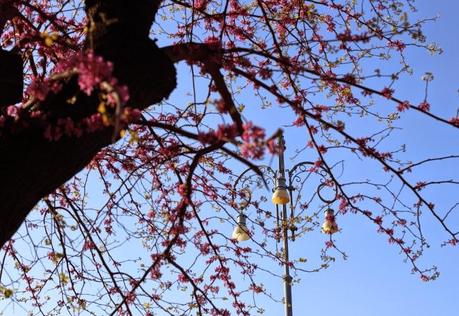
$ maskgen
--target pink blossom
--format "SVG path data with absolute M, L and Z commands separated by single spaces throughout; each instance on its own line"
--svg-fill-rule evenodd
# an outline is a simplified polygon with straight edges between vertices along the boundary
M 93 52 L 89 52 L 87 55 L 82 57 L 77 66 L 79 77 L 78 82 L 80 89 L 88 95 L 90 95 L 95 87 L 103 81 L 105 81 L 112 77 L 113 68 L 113 64 L 110 62 L 106 62 L 101 56 L 96 56 Z
M 400 112 L 402 112 L 406 110 L 410 109 L 410 103 L 408 101 L 404 101 L 404 102 L 398 104 L 397 109 Z
M 392 98 L 392 97 L 394 90 L 387 87 L 386 87 L 380 92 L 383 97 L 384 95 L 384 97 L 389 99 Z
M 454 117 L 449 120 L 449 122 L 456 126 L 459 126 L 459 115 L 458 117 Z
M 430 104 L 427 102 L 426 101 L 422 102 L 421 104 L 419 104 L 418 108 L 423 111 L 428 112 L 430 109 Z
M 17 118 L 18 118 L 19 111 L 18 107 L 17 107 L 13 105 L 7 107 L 7 115 L 11 117 L 16 119 Z
M 264 143 L 265 133 L 264 129 L 260 128 L 261 127 L 254 126 L 252 122 L 249 122 L 243 125 L 244 131 L 242 135 L 243 144 L 240 147 L 242 156 L 247 158 L 260 159 L 263 157 L 264 151 Z

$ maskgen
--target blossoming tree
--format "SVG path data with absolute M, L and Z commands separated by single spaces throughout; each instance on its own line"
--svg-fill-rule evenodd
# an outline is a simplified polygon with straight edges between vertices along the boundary
M 457 179 L 414 179 L 417 169 L 458 159 L 453 153 L 405 161 L 400 148 L 388 148 L 382 140 L 391 140 L 395 122 L 411 111 L 457 133 L 459 116 L 445 118 L 432 112 L 426 95 L 421 103 L 399 98 L 395 87 L 399 78 L 411 71 L 404 52 L 412 47 L 437 52 L 439 48 L 427 43 L 422 31 L 425 20 L 414 20 L 409 13 L 415 10 L 414 0 L 294 0 L 135 0 L 0 0 L 1 47 L 0 52 L 0 235 L 3 248 L 0 275 L 1 295 L 46 315 L 87 311 L 93 314 L 248 315 L 263 311 L 249 300 L 252 294 L 269 295 L 256 276 L 267 269 L 247 258 L 259 256 L 282 263 L 282 256 L 271 246 L 277 230 L 266 224 L 273 216 L 259 195 L 248 202 L 257 214 L 250 222 L 252 244 L 248 247 L 223 234 L 218 225 L 234 225 L 243 194 L 233 187 L 238 163 L 263 177 L 257 165 L 262 158 L 277 153 L 276 133 L 268 135 L 257 113 L 270 106 L 291 119 L 289 129 L 297 129 L 314 164 L 307 172 L 316 173 L 319 167 L 327 185 L 336 187 L 340 217 L 350 212 L 362 215 L 394 244 L 424 281 L 437 277 L 437 270 L 418 266 L 417 261 L 427 243 L 421 224 L 424 214 L 429 214 L 444 234 L 444 244 L 455 245 L 458 240 L 458 227 L 451 226 L 457 204 L 439 209 L 424 193 L 437 186 L 458 184 Z M 345 152 L 352 159 L 377 162 L 375 179 L 343 179 L 337 171 L 335 151 Z M 319 271 L 334 259 L 329 252 L 340 252 L 331 234 L 321 255 L 321 263 L 314 267 L 300 257 L 287 263 L 296 271 Z M 177 76 L 177 64 L 193 73 L 187 100 L 166 100 L 184 76 Z M 299 236 L 318 228 L 318 213 L 305 211 L 291 220 Z M 352 126 L 373 123 L 378 130 L 361 135 Z M 248 277 L 237 286 L 232 276 L 238 272 Z M 378 70 L 370 65 L 374 60 L 383 65 Z M 432 74 L 424 77 L 427 91 Z M 390 182 L 379 182 L 380 177 L 388 177 Z M 309 204 L 302 200 L 301 205 L 306 210 Z M 245 106 L 249 94 L 251 106 Z

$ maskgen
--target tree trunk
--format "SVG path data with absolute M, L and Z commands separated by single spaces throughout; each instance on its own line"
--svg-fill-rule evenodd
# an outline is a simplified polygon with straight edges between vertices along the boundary
M 43 128 L 31 126 L 8 136 L 0 136 L 0 241 L 2 245 L 12 237 L 33 207 L 45 196 L 51 193 L 85 167 L 100 150 L 112 142 L 113 128 L 109 127 L 78 138 L 64 137 L 57 141 L 52 142 L 43 138 Z M 89 17 L 87 48 L 92 48 L 94 52 L 114 64 L 115 75 L 120 83 L 128 86 L 130 97 L 128 106 L 143 110 L 150 105 L 159 102 L 168 96 L 176 86 L 175 69 L 172 63 L 148 36 L 150 28 L 160 0 L 86 0 L 86 11 Z M 69 80 L 58 94 L 49 95 L 46 100 L 40 103 L 38 107 L 50 110 L 58 117 L 63 116 L 62 111 L 69 97 L 77 94 L 79 90 L 76 80 Z M 80 96 L 72 106 L 74 110 L 70 114 L 71 118 L 87 116 L 95 112 L 99 101 L 97 96 Z M 69 112 L 65 109 L 67 117 Z

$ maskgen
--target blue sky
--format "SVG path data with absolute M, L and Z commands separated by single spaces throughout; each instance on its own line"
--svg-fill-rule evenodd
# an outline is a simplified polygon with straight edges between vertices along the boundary
M 349 256 L 347 260 L 339 259 L 325 271 L 300 275 L 301 281 L 293 286 L 294 315 L 387 316 L 431 316 L 456 315 L 459 308 L 459 302 L 456 297 L 459 292 L 459 248 L 439 247 L 448 238 L 434 219 L 426 213 L 423 220 L 424 232 L 431 246 L 419 261 L 421 266 L 428 267 L 434 265 L 439 268 L 440 278 L 432 282 L 422 282 L 417 274 L 411 274 L 411 268 L 397 248 L 388 244 L 386 236 L 377 233 L 374 225 L 360 216 L 351 214 L 338 218 L 342 231 L 334 237 L 339 246 Z M 422 50 L 407 50 L 408 60 L 414 71 L 413 76 L 405 76 L 397 83 L 396 96 L 403 100 L 407 99 L 418 105 L 424 99 L 424 83 L 420 78 L 427 72 L 433 72 L 435 79 L 430 85 L 429 98 L 433 113 L 448 118 L 455 116 L 459 105 L 459 80 L 456 73 L 459 68 L 459 44 L 454 34 L 459 28 L 457 16 L 459 2 L 452 0 L 439 1 L 417 1 L 418 10 L 416 17 L 433 17 L 439 15 L 439 21 L 426 23 L 425 30 L 428 42 L 435 42 L 444 49 L 444 54 L 433 56 Z M 407 153 L 402 155 L 407 159 L 418 160 L 442 154 L 456 154 L 459 147 L 459 138 L 456 130 L 433 121 L 419 114 L 407 111 L 395 125 L 404 129 L 395 133 L 389 144 L 407 144 Z M 291 258 L 306 257 L 312 262 L 317 258 L 325 240 L 324 236 L 318 233 L 311 233 L 291 244 Z M 278 111 L 275 107 L 261 112 L 256 108 L 251 112 L 249 99 L 246 117 L 262 123 L 269 133 L 284 125 L 290 123 L 294 118 Z M 447 163 L 421 168 L 408 177 L 414 182 L 427 178 L 459 178 L 459 169 L 456 162 Z M 295 155 L 294 150 L 303 147 L 306 139 L 304 131 L 286 129 L 287 151 L 287 167 L 309 158 L 307 151 L 292 159 Z M 436 202 L 439 209 L 450 207 L 459 196 L 457 186 L 447 186 L 442 189 L 423 193 Z M 282 297 L 283 289 L 282 279 L 268 276 L 260 278 L 268 290 L 277 297 Z M 256 302 L 264 308 L 267 316 L 283 315 L 283 305 L 259 297 Z M 372 171 L 346 160 L 346 168 L 357 179 L 372 175 Z M 360 133 L 373 126 L 358 125 L 351 128 Z M 282 274 L 282 266 L 269 265 L 276 273 Z M 458 219 L 457 215 L 451 222 L 457 228 Z M 247 210 L 248 217 L 254 216 L 255 211 Z M 335 161 L 346 158 L 337 156 Z
M 303 275 L 301 284 L 293 286 L 294 315 L 331 315 L 352 316 L 356 315 L 383 316 L 407 316 L 456 315 L 459 308 L 457 297 L 459 290 L 459 249 L 438 246 L 445 236 L 428 215 L 425 224 L 425 228 L 432 243 L 421 262 L 437 265 L 441 274 L 438 280 L 426 283 L 421 281 L 418 276 L 411 274 L 409 264 L 403 262 L 403 256 L 399 254 L 397 249 L 387 243 L 386 238 L 376 233 L 375 228 L 359 216 L 350 215 L 340 219 L 340 225 L 343 230 L 336 239 L 349 256 L 348 261 L 339 260 L 324 272 Z M 419 16 L 433 16 L 439 13 L 439 20 L 435 23 L 429 23 L 425 29 L 429 41 L 435 41 L 445 50 L 441 56 L 431 56 L 425 52 L 415 52 L 408 54 L 415 72 L 411 78 L 403 79 L 398 86 L 397 94 L 401 99 L 422 100 L 423 94 L 421 76 L 428 71 L 433 72 L 435 77 L 429 95 L 433 111 L 447 117 L 455 116 L 459 101 L 458 96 L 459 80 L 456 73 L 459 68 L 459 43 L 455 34 L 459 27 L 458 11 L 459 3 L 453 0 L 446 1 L 418 1 Z M 396 125 L 405 127 L 400 137 L 411 145 L 409 149 L 414 159 L 436 154 L 439 149 L 454 152 L 459 148 L 459 138 L 456 131 L 415 115 L 408 114 Z M 304 252 L 316 248 L 315 243 L 321 241 L 307 237 L 297 242 L 293 245 L 293 253 Z M 457 164 L 447 164 L 430 170 L 439 175 L 449 176 L 458 175 Z M 442 192 L 437 192 L 445 201 L 459 196 L 457 188 L 450 187 Z M 270 304 L 266 316 L 283 315 L 282 306 Z M 281 280 L 265 282 L 272 288 L 276 288 L 279 296 L 282 292 Z M 296 142 L 287 136 L 287 142 Z M 420 177 L 429 177 L 421 172 Z
M 294 316 L 338 315 L 343 316 L 432 316 L 455 315 L 459 309 L 459 301 L 456 297 L 459 292 L 459 248 L 439 247 L 447 237 L 427 213 L 424 222 L 426 236 L 431 243 L 431 248 L 426 251 L 421 263 L 426 266 L 437 265 L 441 274 L 440 278 L 433 282 L 423 283 L 418 276 L 410 273 L 411 267 L 395 247 L 388 244 L 385 236 L 378 234 L 374 225 L 358 215 L 349 214 L 338 218 L 342 230 L 335 238 L 338 244 L 350 257 L 346 260 L 339 259 L 325 271 L 300 275 L 301 281 L 293 285 Z M 421 76 L 426 72 L 433 72 L 435 77 L 429 95 L 433 112 L 446 117 L 454 116 L 459 104 L 457 70 L 459 66 L 459 44 L 454 34 L 459 28 L 458 10 L 459 4 L 456 0 L 430 1 L 418 0 L 418 16 L 429 17 L 440 14 L 438 22 L 427 24 L 425 29 L 428 40 L 437 42 L 445 51 L 441 56 L 431 56 L 425 51 L 412 51 L 408 56 L 414 71 L 413 76 L 404 78 L 398 83 L 397 97 L 422 102 L 424 85 Z M 457 153 L 459 142 L 456 131 L 413 113 L 407 113 L 396 125 L 405 128 L 396 134 L 395 143 L 407 143 L 411 159 L 416 160 L 442 153 Z M 325 236 L 317 232 L 305 236 L 291 244 L 292 258 L 306 257 L 313 263 L 325 241 Z M 279 116 L 275 109 L 250 111 L 250 98 L 247 102 L 247 117 L 257 117 L 269 133 L 293 120 L 293 116 Z M 304 132 L 287 130 L 287 167 L 300 161 L 308 159 L 308 152 L 303 153 L 293 160 L 294 150 L 304 146 Z M 415 173 L 419 178 L 430 177 L 433 173 L 441 178 L 454 177 L 459 178 L 459 171 L 456 165 L 446 163 Z M 439 207 L 446 207 L 459 195 L 456 187 L 448 187 L 441 191 L 434 191 L 432 198 L 440 202 Z M 260 274 L 259 279 L 276 298 L 282 297 L 283 287 L 281 279 Z M 264 315 L 271 316 L 283 315 L 283 305 L 258 297 L 256 302 L 265 309 Z M 179 79 L 179 87 L 172 98 L 179 98 L 182 89 L 189 88 L 189 75 L 186 68 Z M 356 178 L 365 176 L 369 172 L 349 162 L 346 167 Z M 270 268 L 278 274 L 282 274 L 282 267 L 271 263 Z M 233 274 L 235 281 L 243 282 L 242 277 Z M 0 311 L 8 303 L 0 300 Z M 357 126 L 352 128 L 365 130 L 368 126 Z M 227 226 L 229 236 L 232 228 Z M 255 215 L 249 209 L 248 215 Z

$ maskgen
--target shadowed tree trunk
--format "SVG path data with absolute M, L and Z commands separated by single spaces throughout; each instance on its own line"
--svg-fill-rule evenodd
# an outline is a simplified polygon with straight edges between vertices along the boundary
M 4 136 L 0 144 L 0 241 L 2 245 L 11 238 L 23 222 L 29 212 L 41 198 L 54 191 L 87 165 L 102 148 L 112 143 L 113 127 L 109 127 L 78 138 L 64 137 L 57 141 L 51 142 L 43 137 L 43 127 L 30 126 L 10 135 Z M 175 69 L 173 64 L 149 37 L 149 31 L 158 7 L 160 0 L 87 0 L 86 7 L 89 23 L 88 27 L 89 31 L 86 46 L 93 48 L 96 54 L 113 63 L 115 75 L 120 83 L 126 85 L 129 89 L 130 99 L 127 106 L 143 109 L 166 98 L 176 86 Z M 38 107 L 51 111 L 55 117 L 68 116 L 75 118 L 88 116 L 96 112 L 99 101 L 97 96 L 85 96 L 80 93 L 76 80 L 68 80 L 59 93 L 49 95 Z M 79 94 L 71 113 L 64 105 L 69 97 Z

